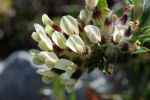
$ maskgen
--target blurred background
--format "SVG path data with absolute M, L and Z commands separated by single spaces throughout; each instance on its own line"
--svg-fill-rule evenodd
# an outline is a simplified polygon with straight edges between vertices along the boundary
M 45 13 L 49 15 L 55 22 L 59 22 L 60 18 L 64 15 L 69 14 L 75 17 L 78 16 L 81 9 L 84 9 L 85 5 L 85 0 L 0 0 L 0 100 L 150 100 L 150 56 L 148 53 L 143 55 L 133 56 L 128 54 L 124 54 L 119 58 L 118 63 L 114 70 L 114 74 L 110 76 L 104 74 L 97 70 L 96 70 L 90 74 L 86 74 L 82 76 L 81 81 L 80 79 L 76 86 L 76 91 L 70 95 L 65 92 L 63 87 L 59 86 L 59 79 L 54 80 L 54 84 L 46 85 L 41 82 L 41 77 L 36 74 L 36 69 L 44 66 L 34 66 L 32 63 L 32 55 L 28 54 L 28 50 L 32 48 L 37 48 L 37 43 L 31 39 L 31 35 L 34 30 L 33 24 L 36 22 L 41 24 L 41 16 Z M 114 10 L 118 15 L 122 14 L 123 10 L 125 6 L 125 0 L 107 0 L 109 8 Z M 140 15 L 142 10 L 143 0 L 133 0 L 135 3 L 135 19 Z M 150 26 L 150 18 L 146 24 Z

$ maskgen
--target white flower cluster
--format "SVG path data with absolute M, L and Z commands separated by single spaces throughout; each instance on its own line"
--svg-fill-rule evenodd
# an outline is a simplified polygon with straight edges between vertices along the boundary
M 91 51 L 92 45 L 98 44 L 100 46 L 107 46 L 108 49 L 111 49 L 117 46 L 117 47 L 122 46 L 121 50 L 126 52 L 126 47 L 128 50 L 128 44 L 126 40 L 130 38 L 131 38 L 132 32 L 134 30 L 138 28 L 138 23 L 132 22 L 131 21 L 129 25 L 128 19 L 128 15 L 129 15 L 131 11 L 133 6 L 132 5 L 128 5 L 122 17 L 117 19 L 115 14 L 112 11 L 108 10 L 106 18 L 98 9 L 97 6 L 98 0 L 85 0 L 86 2 L 86 8 L 85 10 L 81 10 L 78 20 L 73 17 L 68 15 L 61 18 L 60 25 L 58 25 L 54 22 L 45 14 L 42 17 L 42 22 L 44 23 L 45 27 L 46 28 L 43 27 L 39 24 L 34 24 L 34 25 L 36 32 L 32 32 L 32 38 L 37 42 L 39 47 L 42 51 L 37 50 L 33 49 L 29 52 L 34 56 L 33 60 L 34 64 L 39 65 L 45 64 L 48 68 L 46 69 L 41 69 L 37 71 L 37 73 L 43 76 L 42 81 L 45 83 L 49 83 L 54 79 L 59 76 L 63 77 L 62 83 L 65 87 L 68 92 L 72 91 L 75 84 L 79 78 L 83 73 L 85 70 L 85 66 L 84 66 L 86 62 L 91 56 L 92 55 Z M 112 65 L 111 63 L 111 68 L 107 70 L 112 71 Z

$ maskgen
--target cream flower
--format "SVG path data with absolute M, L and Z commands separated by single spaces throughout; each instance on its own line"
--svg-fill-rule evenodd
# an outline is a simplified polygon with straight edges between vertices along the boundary
M 42 79 L 43 82 L 47 84 L 49 83 L 59 75 L 54 72 L 50 70 L 44 69 L 40 69 L 38 70 L 37 71 L 38 74 L 43 76 Z
M 48 25 L 46 25 L 45 30 L 45 31 L 49 36 L 50 38 L 52 34 L 54 30 L 54 29 Z
M 75 73 L 75 71 L 77 67 L 78 66 L 71 61 L 66 59 L 59 59 L 56 64 L 55 67 L 55 68 L 59 69 L 64 70 L 69 74 L 71 75 L 74 71 Z
M 43 51 L 39 53 L 42 54 L 42 55 L 45 59 L 45 63 L 49 68 L 53 68 L 58 60 L 58 58 L 56 54 L 52 52 Z
M 53 50 L 52 40 L 51 42 L 50 37 L 49 39 L 45 32 L 44 28 L 39 24 L 34 24 L 35 29 L 37 33 L 35 36 L 34 33 L 32 38 L 34 39 L 38 37 L 40 39 L 38 40 L 42 40 L 37 42 L 39 42 L 38 46 L 43 50 L 50 51 L 48 50 Z M 37 36 L 37 34 L 38 34 L 38 35 Z
M 31 36 L 34 41 L 39 42 L 41 41 L 41 39 L 37 32 L 33 32 Z
M 60 22 L 60 27 L 62 28 L 63 32 L 64 32 L 68 35 L 77 34 L 79 34 L 79 30 L 78 23 L 77 19 L 76 19 L 71 16 L 67 15 L 68 16 L 63 16 Z
M 68 39 L 66 43 L 67 46 L 73 51 L 81 55 L 86 52 L 86 50 L 85 45 L 83 41 L 80 37 L 81 36 L 77 35 L 73 34 L 75 35 L 71 35 Z
M 99 43 L 101 40 L 101 36 L 100 29 L 96 26 L 92 25 L 88 25 L 84 27 L 84 31 L 85 31 L 88 37 L 92 43 Z
M 123 38 L 123 34 L 125 33 L 125 30 L 118 26 L 116 26 L 114 31 L 113 34 L 113 41 L 116 43 L 120 42 Z
M 66 47 L 66 39 L 63 35 L 62 33 L 55 31 L 52 35 L 52 39 L 56 45 L 62 49 L 65 49 Z
M 42 17 L 42 22 L 46 25 L 52 26 L 52 25 L 54 22 L 49 18 L 47 14 L 43 14 Z

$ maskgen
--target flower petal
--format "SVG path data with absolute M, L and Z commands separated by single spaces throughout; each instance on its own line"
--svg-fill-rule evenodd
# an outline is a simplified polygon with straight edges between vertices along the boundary
M 56 45 L 60 47 L 61 49 L 65 49 L 66 47 L 66 39 L 62 34 L 62 33 L 55 31 L 52 35 L 52 39 Z
M 43 76 L 42 78 L 42 82 L 44 82 L 46 84 L 50 83 L 54 78 L 54 77 Z
M 33 32 L 31 36 L 33 40 L 37 42 L 41 41 L 41 39 L 37 32 Z
M 37 33 L 41 36 L 41 35 L 45 36 L 46 35 L 45 32 L 44 28 L 39 24 L 35 23 L 37 24 L 34 24 L 35 29 Z
M 33 63 L 37 65 L 41 65 L 44 64 L 45 58 L 39 53 L 37 53 L 33 59 Z
M 54 22 L 49 18 L 47 14 L 43 14 L 42 17 L 42 22 L 46 25 L 52 26 L 52 25 Z
M 85 10 L 81 10 L 80 13 L 79 17 L 81 21 L 82 21 L 86 24 L 87 24 L 91 21 L 93 13 L 93 11 Z
M 45 59 L 45 63 L 49 68 L 53 68 L 58 60 L 58 58 L 56 54 L 52 52 L 42 51 L 41 53 Z
M 113 41 L 117 43 L 121 41 L 123 38 L 123 36 L 125 32 L 126 31 L 119 26 L 115 26 L 115 29 L 113 33 Z
M 45 30 L 46 33 L 51 37 L 51 36 L 53 32 L 53 28 L 48 25 L 46 25 Z
M 40 69 L 36 71 L 38 72 L 37 73 L 40 75 L 51 77 L 57 77 L 59 75 L 54 72 L 50 70 L 46 69 Z
M 84 27 L 84 29 L 88 37 L 92 43 L 99 43 L 101 40 L 101 36 L 100 29 L 96 26 L 92 25 L 88 25 Z
M 38 53 L 40 53 L 40 51 L 35 49 L 31 49 L 29 52 L 30 54 L 34 56 Z
M 48 51 L 53 49 L 51 40 L 46 41 L 45 39 L 44 41 L 40 41 L 38 45 L 40 49 Z
M 78 66 L 71 61 L 66 59 L 59 59 L 56 64 L 55 67 L 56 68 L 63 70 L 64 70 L 70 74 L 72 74 L 74 71 L 75 73 L 75 71 L 77 67 Z
M 83 41 L 80 37 L 81 36 L 77 35 L 73 34 L 75 35 L 71 35 L 68 39 L 66 43 L 67 46 L 73 51 L 81 55 L 86 52 L 86 50 L 85 45 Z
M 63 16 L 60 22 L 60 26 L 64 32 L 68 35 L 77 34 L 79 34 L 78 22 L 77 19 L 74 18 L 74 17 L 67 15 L 68 16 Z

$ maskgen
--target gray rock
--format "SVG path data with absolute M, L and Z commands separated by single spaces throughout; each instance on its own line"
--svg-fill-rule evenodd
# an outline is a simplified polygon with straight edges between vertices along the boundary
M 18 51 L 9 56 L 6 60 L 0 62 L 0 100 L 39 100 L 41 99 L 39 93 L 38 95 L 38 90 L 43 87 L 46 86 L 45 84 L 41 82 L 41 76 L 40 76 L 37 74 L 36 73 L 37 68 L 40 68 L 44 66 L 37 67 L 32 64 L 32 57 L 28 52 L 24 51 Z

